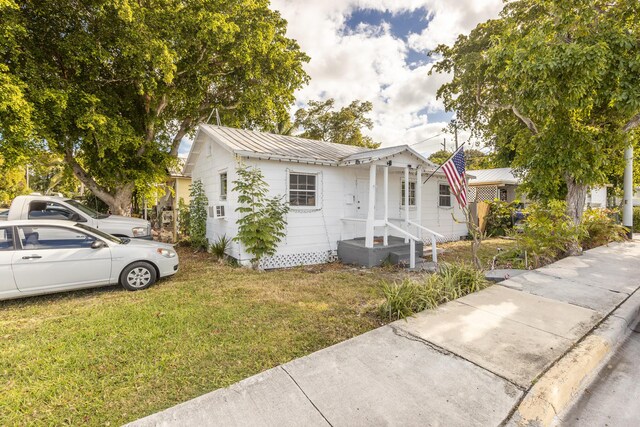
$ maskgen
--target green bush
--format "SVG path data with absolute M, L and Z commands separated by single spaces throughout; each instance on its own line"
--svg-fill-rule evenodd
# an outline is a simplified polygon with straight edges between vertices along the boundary
M 198 250 L 208 250 L 208 241 L 206 237 L 207 208 L 208 200 L 205 194 L 203 183 L 199 180 L 195 180 L 190 187 L 190 194 L 191 200 L 189 210 L 189 240 L 192 247 Z
M 633 231 L 636 232 L 640 232 L 640 207 L 634 207 L 633 210 Z
M 518 209 L 519 201 L 510 202 L 506 202 L 496 199 L 492 201 L 487 201 L 489 208 L 486 218 L 486 232 L 487 236 L 505 236 L 513 227 L 513 214 Z
M 215 240 L 210 246 L 210 251 L 218 260 L 222 261 L 226 259 L 227 255 L 226 253 L 230 245 L 232 240 L 224 235 L 222 235 Z
M 484 276 L 483 272 L 477 270 L 469 264 L 443 264 L 438 273 L 427 276 L 421 281 L 407 278 L 398 283 L 384 283 L 382 289 L 385 300 L 379 308 L 380 316 L 392 320 L 405 318 L 423 310 L 434 308 L 443 303 L 454 300 L 470 293 L 478 291 L 487 287 L 489 283 Z
M 183 198 L 180 198 L 178 204 L 178 217 L 177 215 L 178 227 L 179 239 L 189 239 L 190 220 L 189 222 L 190 216 L 189 205 L 186 204 Z
M 526 252 L 530 266 L 537 267 L 552 262 L 565 255 L 571 246 L 583 239 L 586 233 L 582 227 L 576 227 L 566 213 L 566 205 L 564 201 L 553 200 L 543 204 L 532 204 L 525 210 L 526 218 L 520 233 L 515 233 L 518 246 L 521 250 Z
M 626 239 L 627 229 L 616 221 L 617 212 L 609 209 L 587 209 L 583 215 L 582 226 L 585 232 L 581 244 L 584 249 L 588 249 L 603 245 L 615 241 L 622 241 Z

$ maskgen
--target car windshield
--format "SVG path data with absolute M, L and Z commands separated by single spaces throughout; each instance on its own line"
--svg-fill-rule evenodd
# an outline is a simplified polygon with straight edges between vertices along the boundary
M 81 223 L 77 223 L 76 226 L 97 235 L 106 240 L 119 244 L 125 244 L 128 242 L 125 240 L 117 237 L 99 230 Z
M 64 201 L 92 218 L 97 219 L 107 218 L 110 215 L 103 214 L 96 211 L 77 201 L 70 199 Z

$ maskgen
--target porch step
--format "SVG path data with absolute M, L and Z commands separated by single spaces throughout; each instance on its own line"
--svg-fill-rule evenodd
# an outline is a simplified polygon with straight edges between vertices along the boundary
M 402 264 L 409 265 L 411 251 L 408 249 L 404 250 L 401 250 L 390 252 L 389 257 L 389 261 L 394 265 Z M 416 265 L 419 261 L 423 260 L 421 251 L 417 250 L 415 252 Z

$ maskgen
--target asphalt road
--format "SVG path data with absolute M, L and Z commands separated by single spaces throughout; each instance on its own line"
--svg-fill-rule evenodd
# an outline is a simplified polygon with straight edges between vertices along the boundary
M 634 330 L 628 339 L 613 356 L 606 367 L 600 372 L 598 376 L 571 408 L 562 416 L 560 425 L 565 426 L 588 427 L 608 426 L 615 427 L 640 426 L 640 324 L 636 324 Z

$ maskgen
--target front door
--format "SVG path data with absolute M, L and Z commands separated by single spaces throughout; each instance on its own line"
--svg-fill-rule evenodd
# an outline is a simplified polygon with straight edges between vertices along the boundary
M 95 238 L 72 228 L 52 226 L 23 226 L 18 228 L 18 237 L 22 244 L 22 250 L 14 252 L 12 264 L 15 281 L 19 291 L 32 291 L 48 289 L 79 287 L 108 284 L 111 271 L 111 253 L 108 246 L 92 250 L 91 246 Z
M 356 181 L 356 218 L 366 218 L 368 214 L 368 206 L 369 184 L 369 179 L 362 179 L 358 178 Z

